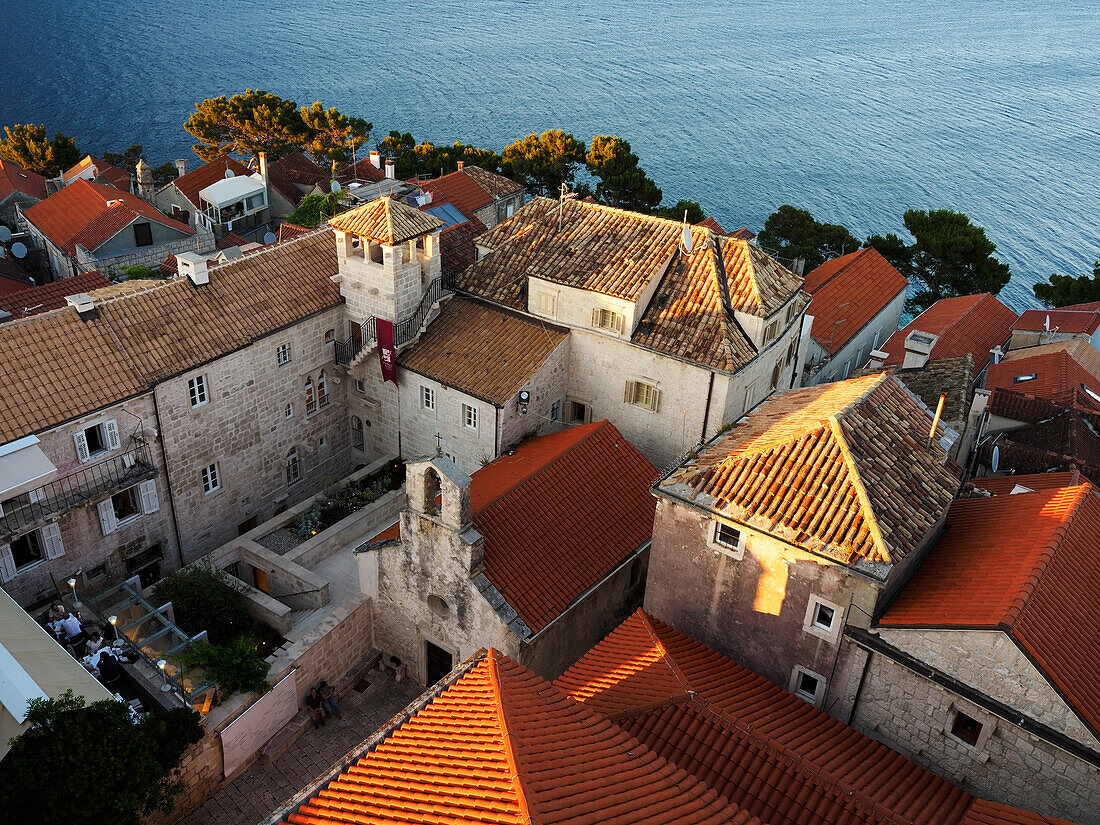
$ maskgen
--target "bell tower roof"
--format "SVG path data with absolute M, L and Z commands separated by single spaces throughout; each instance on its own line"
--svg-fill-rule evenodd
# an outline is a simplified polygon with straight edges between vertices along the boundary
M 328 222 L 334 229 L 390 246 L 407 241 L 442 228 L 445 224 L 436 217 L 386 197 L 382 197 L 339 215 Z

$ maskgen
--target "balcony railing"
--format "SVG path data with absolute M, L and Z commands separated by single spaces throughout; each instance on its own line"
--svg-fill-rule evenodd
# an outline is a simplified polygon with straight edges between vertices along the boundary
M 441 277 L 433 280 L 425 291 L 417 308 L 407 317 L 394 325 L 394 348 L 397 349 L 411 341 L 418 335 L 424 320 L 433 305 L 441 299 L 445 294 L 453 291 L 453 285 L 450 279 Z M 373 347 L 377 339 L 377 328 L 376 317 L 372 316 L 360 325 L 356 333 L 344 341 L 334 343 L 335 359 L 336 364 L 346 364 L 351 362 L 364 347 Z
M 137 441 L 136 446 L 123 453 L 82 469 L 32 491 L 25 497 L 4 504 L 3 515 L 0 519 L 0 542 L 45 524 L 65 512 L 87 504 L 155 476 L 158 472 L 150 459 L 148 445 Z

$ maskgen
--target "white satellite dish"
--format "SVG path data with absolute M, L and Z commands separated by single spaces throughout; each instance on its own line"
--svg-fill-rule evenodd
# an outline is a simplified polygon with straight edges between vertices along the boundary
M 687 212 L 685 209 L 684 218 L 684 222 L 681 242 L 683 249 L 686 254 L 690 254 L 693 250 L 693 238 L 691 228 L 687 222 Z
M 335 180 L 331 180 L 330 191 L 334 194 L 338 194 L 342 188 L 339 182 Z
M 228 169 L 227 168 L 225 175 L 226 178 L 232 178 L 236 175 L 235 174 L 232 170 Z
M 21 242 L 17 242 L 12 245 L 11 251 L 14 257 L 20 259 L 24 258 L 27 254 L 27 247 Z
M 264 244 L 272 244 L 277 240 L 277 236 L 271 232 L 267 232 L 264 237 Z
M 11 232 L 9 228 L 0 224 L 0 242 L 6 243 L 11 240 Z
M 1050 331 L 1050 317 L 1048 313 L 1045 318 L 1044 327 L 1045 331 Z
M 991 465 L 992 470 L 995 474 L 998 470 L 999 466 L 999 459 L 1000 455 L 998 446 L 994 446 L 992 450 Z

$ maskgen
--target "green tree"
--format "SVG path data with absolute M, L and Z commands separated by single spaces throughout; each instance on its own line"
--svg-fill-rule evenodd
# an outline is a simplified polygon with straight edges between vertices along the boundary
M 202 160 L 209 161 L 229 152 L 256 160 L 260 152 L 266 152 L 271 161 L 303 148 L 310 138 L 310 133 L 295 102 L 261 90 L 246 89 L 246 93 L 207 99 L 195 104 L 196 108 L 185 124 L 185 129 L 199 141 L 192 148 Z
M 594 137 L 585 159 L 589 172 L 599 179 L 595 191 L 596 198 L 605 204 L 641 212 L 649 213 L 660 204 L 663 193 L 639 166 L 639 158 L 632 151 L 629 143 L 616 136 L 600 135 Z
M 304 198 L 294 212 L 287 217 L 287 222 L 306 227 L 312 228 L 333 217 L 345 208 L 338 195 L 315 193 Z
M 342 165 L 348 163 L 357 149 L 367 141 L 373 125 L 362 118 L 343 115 L 335 108 L 325 109 L 319 100 L 310 106 L 301 108 L 300 112 L 302 120 L 310 134 L 305 146 L 306 150 L 318 165 L 335 162 Z
M 241 637 L 225 645 L 213 645 L 200 641 L 192 643 L 183 654 L 183 660 L 189 666 L 196 665 L 205 669 L 208 676 L 217 683 L 221 696 L 226 697 L 238 691 L 265 693 L 271 688 L 266 678 L 270 665 L 259 655 L 255 641 L 249 638 Z
M 500 163 L 500 157 L 496 152 L 456 142 L 451 146 L 436 146 L 429 141 L 424 141 L 406 151 L 395 159 L 395 173 L 398 178 L 407 179 L 417 176 L 437 177 L 457 170 L 459 160 L 468 165 L 476 165 L 491 171 L 498 171 Z
M 1047 307 L 1056 307 L 1100 301 L 1100 257 L 1094 262 L 1092 275 L 1072 276 L 1052 274 L 1048 282 L 1035 284 L 1032 289 L 1036 297 Z
M 790 259 L 805 258 L 807 272 L 818 266 L 827 259 L 858 250 L 862 244 L 842 225 L 819 223 L 808 211 L 785 204 L 770 215 L 757 239 L 759 246 L 775 251 L 780 257 Z
M 152 169 L 155 186 L 159 188 L 169 183 L 178 177 L 178 171 L 174 163 L 169 161 L 162 164 Z
M 584 144 L 562 130 L 557 129 L 529 135 L 505 147 L 502 156 L 502 170 L 504 174 L 521 182 L 536 194 L 556 197 L 562 183 L 572 183 L 578 166 L 584 162 L 586 153 Z
M 122 275 L 124 276 L 123 280 L 135 280 L 154 279 L 162 277 L 159 271 L 156 271 L 144 265 L 137 265 L 121 268 Z
M 154 591 L 159 604 L 172 602 L 176 624 L 192 636 L 206 629 L 210 641 L 217 644 L 234 641 L 237 637 L 253 635 L 255 622 L 248 612 L 242 584 L 224 572 L 210 565 L 201 563 L 182 568 L 163 578 L 156 585 Z
M 1010 276 L 1009 266 L 992 257 L 996 247 L 987 237 L 983 228 L 972 223 L 965 214 L 947 210 L 907 210 L 904 215 L 904 225 L 916 241 L 908 246 L 896 235 L 870 236 L 866 244 L 875 248 L 909 279 L 919 281 L 920 287 L 907 300 L 907 310 L 918 313 L 941 298 L 988 292 L 996 294 L 1008 283 Z
M 183 785 L 174 774 L 187 747 L 204 736 L 197 713 L 185 707 L 167 711 L 156 709 L 137 722 L 132 721 L 128 704 L 112 700 L 99 701 L 85 707 L 84 698 L 69 691 L 56 699 L 31 699 L 27 719 L 31 726 L 11 742 L 11 750 L 0 763 L 0 810 L 22 822 L 61 823 L 68 825 L 139 825 L 143 816 L 156 811 L 168 811 Z
M 120 168 L 126 169 L 135 174 L 137 162 L 145 156 L 142 144 L 133 144 L 121 153 L 107 152 L 103 152 L 102 159 L 107 163 Z
M 701 206 L 698 202 L 687 200 L 679 200 L 674 206 L 657 208 L 654 212 L 655 215 L 666 218 L 679 221 L 683 219 L 686 211 L 687 217 L 688 224 L 697 224 L 706 218 L 705 213 Z
M 0 159 L 19 165 L 23 168 L 49 178 L 55 177 L 78 162 L 81 157 L 73 138 L 57 132 L 52 140 L 47 139 L 44 125 L 24 124 L 17 124 L 4 128 L 5 138 L 0 141 Z

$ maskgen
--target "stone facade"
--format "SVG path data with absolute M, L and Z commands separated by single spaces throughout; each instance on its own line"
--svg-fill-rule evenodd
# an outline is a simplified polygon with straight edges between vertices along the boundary
M 482 222 L 487 228 L 491 228 L 501 222 L 509 218 L 524 205 L 525 191 L 521 190 L 511 195 L 500 198 L 485 206 L 475 211 L 473 216 Z
M 841 380 L 857 374 L 868 362 L 870 352 L 883 344 L 898 328 L 907 293 L 903 290 L 886 305 L 861 329 L 831 356 L 819 342 L 811 336 L 808 342 L 808 355 L 806 360 L 804 386 Z M 812 304 L 809 312 L 813 314 Z

